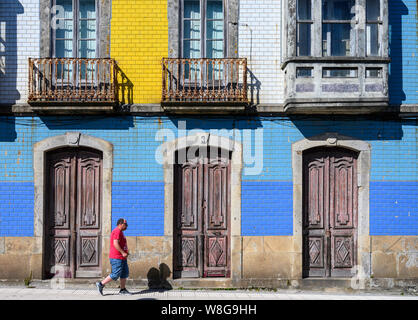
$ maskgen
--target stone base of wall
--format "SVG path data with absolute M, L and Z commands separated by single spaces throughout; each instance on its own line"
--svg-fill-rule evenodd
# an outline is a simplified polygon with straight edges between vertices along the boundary
M 370 272 L 371 276 L 348 279 L 301 279 L 302 265 L 301 248 L 298 248 L 293 236 L 252 236 L 242 238 L 242 279 L 172 279 L 172 251 L 170 237 L 127 237 L 130 254 L 129 260 L 130 272 L 129 282 L 144 286 L 161 286 L 169 288 L 249 288 L 253 287 L 314 289 L 319 288 L 350 288 L 354 289 L 399 288 L 416 287 L 418 283 L 418 236 L 370 236 L 370 242 L 371 268 Z M 31 273 L 33 279 L 42 279 L 42 255 L 41 240 L 34 237 L 0 237 L 0 279 L 7 280 L 22 280 L 29 277 Z M 107 236 L 104 240 L 102 273 L 104 278 L 111 272 L 108 257 L 109 245 Z M 80 283 L 90 283 L 94 279 L 77 279 L 72 281 Z

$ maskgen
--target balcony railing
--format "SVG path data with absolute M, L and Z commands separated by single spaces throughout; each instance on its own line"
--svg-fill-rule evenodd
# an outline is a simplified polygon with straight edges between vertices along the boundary
M 189 59 L 163 58 L 162 63 L 162 103 L 220 103 L 247 103 L 247 60 L 243 58 L 237 59 L 232 59 L 228 58 L 224 59 Z
M 75 104 L 113 104 L 117 102 L 117 88 L 116 65 L 114 60 L 106 58 L 102 59 L 62 58 L 29 58 L 29 91 L 28 102 L 31 104 L 66 104 L 70 105 Z

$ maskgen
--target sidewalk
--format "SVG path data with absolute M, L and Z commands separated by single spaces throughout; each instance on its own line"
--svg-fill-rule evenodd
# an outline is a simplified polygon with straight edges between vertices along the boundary
M 23 286 L 19 287 L 15 287 L 0 287 L 0 300 L 418 300 L 418 295 L 405 294 L 403 295 L 399 292 L 391 292 L 355 293 L 351 294 L 345 293 L 332 293 L 312 291 L 286 290 L 271 291 L 263 290 L 259 291 L 251 290 L 167 290 L 169 291 L 148 290 L 144 288 L 127 288 L 134 294 L 131 296 L 118 296 L 118 288 L 105 288 L 103 297 L 93 287 L 56 289 L 48 288 L 27 288 Z

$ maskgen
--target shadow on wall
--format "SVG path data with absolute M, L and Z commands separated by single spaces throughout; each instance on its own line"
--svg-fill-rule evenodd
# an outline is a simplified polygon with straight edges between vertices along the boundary
M 328 132 L 333 132 L 365 141 L 384 140 L 402 140 L 403 134 L 402 125 L 416 125 L 416 119 L 404 119 L 400 120 L 394 119 L 379 119 L 375 117 L 357 117 L 354 122 L 352 117 L 334 116 L 311 117 L 301 116 L 291 116 L 290 119 L 297 129 L 302 133 L 305 138 L 310 138 L 314 136 Z
M 133 104 L 133 89 L 134 85 L 133 84 L 119 66 L 116 65 L 117 86 L 119 103 L 120 105 Z
M 17 89 L 17 74 L 18 70 L 17 51 L 17 16 L 24 13 L 24 9 L 21 3 L 16 0 L 10 0 L 6 1 L 0 1 L 0 104 L 5 105 L 12 105 L 16 103 L 16 101 L 20 99 L 20 94 Z
M 403 37 L 402 26 L 402 16 L 408 15 L 409 11 L 403 1 L 399 0 L 397 1 L 389 1 L 389 31 L 390 35 L 389 44 L 389 54 L 391 58 L 389 77 L 389 95 L 390 103 L 394 105 L 400 105 L 407 99 L 403 87 L 403 54 L 402 45 Z
M 194 116 L 168 116 L 169 119 L 174 125 L 178 129 L 184 129 L 184 121 L 186 126 L 187 131 L 192 130 L 202 130 L 208 133 L 211 129 L 214 130 L 220 130 L 224 129 L 229 130 L 238 129 L 236 130 L 249 129 L 255 129 L 263 127 L 262 123 L 259 117 L 254 116 L 246 117 L 245 116 L 239 117 L 237 116 L 233 117 L 229 116 L 209 115 L 205 115 L 204 117 Z
M 148 282 L 148 286 L 150 290 L 154 290 L 157 289 L 163 291 L 172 290 L 172 286 L 171 285 L 167 280 L 170 276 L 171 272 L 170 268 L 164 263 L 163 263 L 159 265 L 159 270 L 155 268 L 152 268 L 148 271 L 147 276 Z
M 121 130 L 128 130 L 135 126 L 133 116 L 122 116 L 106 115 L 100 116 L 90 115 L 76 116 L 39 116 L 39 121 L 49 129 L 52 130 Z
M 250 105 L 258 105 L 260 102 L 260 97 L 261 83 L 258 79 L 250 69 L 247 69 L 248 74 L 250 77 L 249 82 L 247 81 L 248 90 L 250 91 Z
M 0 117 L 0 142 L 13 142 L 17 139 L 17 134 L 15 128 L 15 117 Z

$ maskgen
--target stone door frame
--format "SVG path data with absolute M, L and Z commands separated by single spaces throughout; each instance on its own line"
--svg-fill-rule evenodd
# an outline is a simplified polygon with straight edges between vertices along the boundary
M 369 227 L 369 200 L 370 180 L 371 158 L 371 144 L 348 136 L 339 135 L 338 133 L 325 133 L 298 141 L 292 144 L 293 197 L 293 228 L 294 248 L 299 257 L 299 261 L 295 267 L 295 278 L 302 279 L 302 272 L 303 264 L 302 260 L 303 250 L 302 242 L 303 228 L 302 222 L 303 206 L 303 193 L 302 189 L 303 181 L 303 152 L 309 149 L 319 147 L 337 147 L 344 148 L 358 152 L 357 169 L 358 199 L 358 224 L 357 229 L 358 235 L 357 258 L 358 266 L 356 272 L 358 277 L 370 278 L 371 272 L 371 257 Z
M 45 206 L 45 195 L 46 185 L 45 178 L 47 173 L 46 162 L 46 154 L 50 151 L 66 147 L 85 147 L 101 151 L 103 156 L 102 181 L 102 215 L 101 219 L 102 255 L 102 262 L 108 253 L 105 245 L 108 241 L 111 231 L 111 209 L 112 205 L 111 201 L 113 160 L 113 145 L 109 142 L 102 139 L 77 132 L 67 132 L 63 135 L 60 135 L 47 138 L 34 144 L 33 151 L 34 189 L 34 236 L 36 245 L 34 254 L 39 254 L 43 260 L 44 252 L 44 228 Z M 43 275 L 43 263 L 39 267 L 39 274 Z
M 211 135 L 208 133 L 203 132 L 183 137 L 167 142 L 163 146 L 164 193 L 165 198 L 164 209 L 164 237 L 170 248 L 170 251 L 167 250 L 167 263 L 173 267 L 173 244 L 174 228 L 173 224 L 174 220 L 174 169 L 175 155 L 176 151 L 192 147 L 207 147 L 220 148 L 231 152 L 231 175 L 230 179 L 231 183 L 231 212 L 230 238 L 231 278 L 221 278 L 225 281 L 239 281 L 242 277 L 242 254 L 241 231 L 241 189 L 242 159 L 242 144 L 238 142 L 224 137 Z M 196 278 L 195 281 L 211 281 L 211 278 Z

